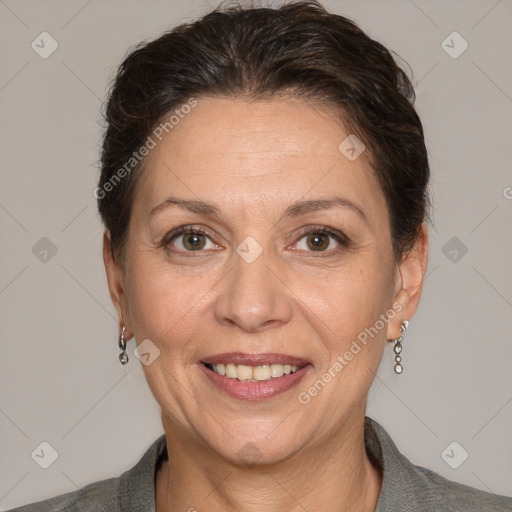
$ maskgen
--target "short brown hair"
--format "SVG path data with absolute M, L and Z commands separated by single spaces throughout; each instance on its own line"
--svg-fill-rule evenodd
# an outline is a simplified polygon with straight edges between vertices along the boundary
M 128 228 L 135 186 L 143 164 L 138 164 L 113 186 L 105 187 L 140 147 L 164 116 L 193 97 L 208 96 L 245 96 L 256 99 L 269 99 L 283 92 L 324 103 L 341 116 L 346 126 L 361 139 L 370 152 L 373 167 L 387 202 L 394 251 L 397 259 L 411 248 L 428 213 L 429 199 L 427 189 L 430 172 L 422 125 L 413 105 L 415 94 L 410 80 L 385 47 L 365 34 L 354 22 L 342 16 L 329 13 L 316 1 L 291 2 L 278 8 L 245 8 L 239 5 L 219 8 L 194 22 L 180 25 L 151 42 L 140 44 L 127 56 L 119 68 L 109 93 L 105 114 L 106 126 L 101 153 L 101 175 L 96 195 L 101 218 L 111 237 L 111 249 L 115 259 L 122 255 Z

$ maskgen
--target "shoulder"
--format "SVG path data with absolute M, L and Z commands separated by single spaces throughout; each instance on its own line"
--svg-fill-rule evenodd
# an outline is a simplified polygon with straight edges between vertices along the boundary
M 421 490 L 426 502 L 432 504 L 432 509 L 439 512 L 443 511 L 480 512 L 484 511 L 491 512 L 504 512 L 508 511 L 512 512 L 512 498 L 487 492 L 449 480 L 430 470 L 420 466 L 416 466 L 409 462 L 410 466 L 409 470 L 413 474 L 417 484 L 417 488 Z
M 154 499 L 155 492 L 154 481 L 156 470 L 161 460 L 167 456 L 165 435 L 161 435 L 149 448 L 135 465 L 118 477 L 112 478 L 91 483 L 75 491 L 64 494 L 45 500 L 29 504 L 10 510 L 10 512 L 154 512 Z
M 121 511 L 118 498 L 120 482 L 120 477 L 100 481 L 89 484 L 79 490 L 60 495 L 56 497 L 35 503 L 33 503 L 13 509 L 9 512 L 59 512 L 80 510 L 82 512 L 117 512 Z
M 365 419 L 365 444 L 368 455 L 372 462 L 381 468 L 383 475 L 382 487 L 377 506 L 376 512 L 400 511 L 407 512 L 512 512 L 512 498 L 498 495 L 487 492 L 449 480 L 426 468 L 412 464 L 406 457 L 401 454 L 392 440 L 382 426 L 370 418 Z

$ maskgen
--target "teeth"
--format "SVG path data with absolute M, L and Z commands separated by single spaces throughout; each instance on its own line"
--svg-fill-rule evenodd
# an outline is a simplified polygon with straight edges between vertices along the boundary
M 229 378 L 233 378 L 234 379 L 238 377 L 237 368 L 237 366 L 233 364 L 226 364 L 225 367 L 225 376 Z
M 271 376 L 275 378 L 277 377 L 281 377 L 284 373 L 284 369 L 283 365 L 277 364 L 272 364 L 271 367 Z
M 237 365 L 237 378 L 240 380 L 249 380 L 253 378 L 253 371 L 252 367 L 244 365 Z
M 255 367 L 252 371 L 254 380 L 262 381 L 269 380 L 271 377 L 271 370 L 270 365 L 262 365 L 264 366 L 259 366 Z
M 237 379 L 241 381 L 266 381 L 272 378 L 276 378 L 296 372 L 299 368 L 298 366 L 275 364 L 258 366 L 254 367 L 245 365 L 237 365 L 230 363 L 226 364 L 222 364 L 210 365 L 211 369 L 220 375 L 233 379 Z

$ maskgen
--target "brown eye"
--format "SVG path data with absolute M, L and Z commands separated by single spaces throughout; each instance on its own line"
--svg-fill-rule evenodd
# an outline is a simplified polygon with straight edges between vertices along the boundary
M 307 253 L 310 252 L 323 253 L 327 256 L 333 255 L 342 249 L 350 246 L 350 240 L 342 233 L 327 227 L 310 227 L 301 231 L 298 236 L 299 238 L 295 245 L 295 248 Z
M 179 253 L 206 252 L 207 249 L 219 249 L 220 247 L 212 241 L 211 236 L 203 230 L 199 228 L 185 227 L 180 227 L 166 235 L 160 244 L 161 247 L 164 247 L 175 253 Z
M 206 243 L 205 236 L 201 234 L 193 233 L 190 233 L 183 235 L 183 246 L 188 250 L 198 250 L 203 249 Z
M 322 251 L 328 248 L 330 243 L 329 236 L 325 234 L 313 234 L 307 236 L 307 244 L 310 249 L 314 251 Z

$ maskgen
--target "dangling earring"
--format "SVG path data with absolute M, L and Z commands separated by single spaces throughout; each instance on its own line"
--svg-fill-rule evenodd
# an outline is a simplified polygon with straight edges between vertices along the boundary
M 119 359 L 121 363 L 121 364 L 125 365 L 129 360 L 128 356 L 126 352 L 126 344 L 125 337 L 124 337 L 126 329 L 124 325 L 123 324 L 121 335 L 120 333 L 119 341 L 118 343 L 119 347 L 122 351 L 119 355 Z
M 401 355 L 400 355 L 402 351 L 402 347 L 401 343 L 403 340 L 403 336 L 401 336 L 394 340 L 395 344 L 393 348 L 395 355 L 395 363 L 394 370 L 396 374 L 400 374 L 403 372 L 402 359 Z M 408 320 L 402 320 L 400 327 L 401 334 L 405 332 L 408 326 Z

